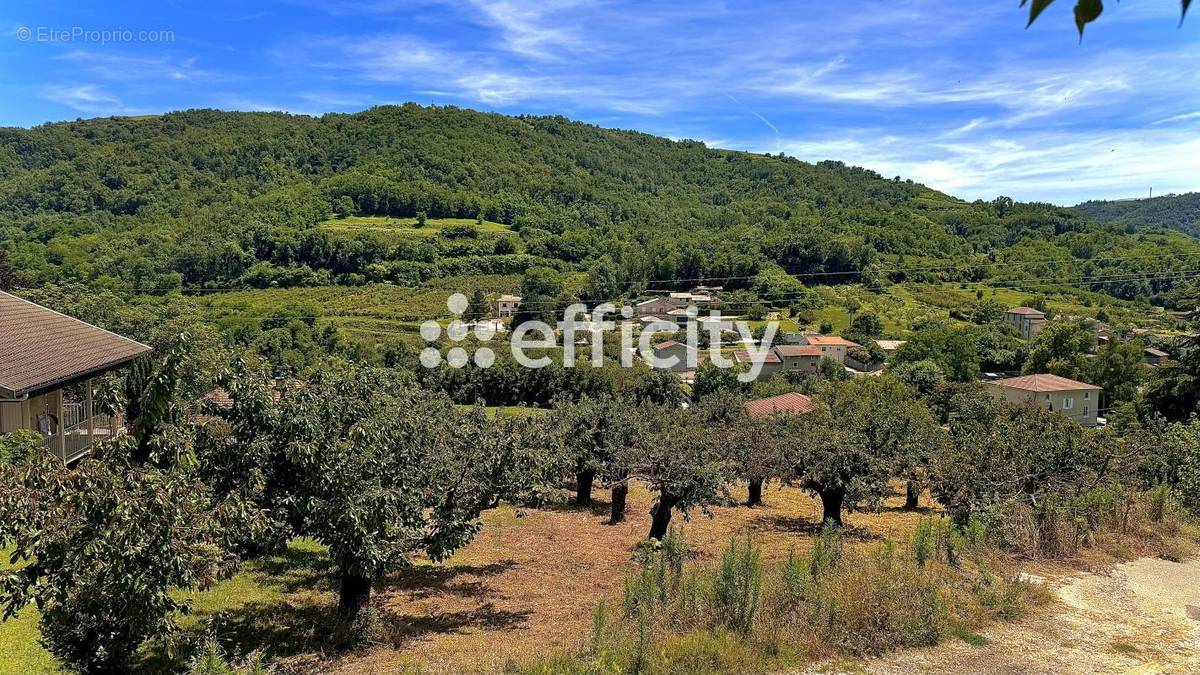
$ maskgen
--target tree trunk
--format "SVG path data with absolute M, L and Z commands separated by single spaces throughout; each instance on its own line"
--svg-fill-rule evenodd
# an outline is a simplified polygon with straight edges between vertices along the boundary
M 837 527 L 841 527 L 843 523 L 841 515 L 845 494 L 844 490 L 839 489 L 819 492 L 823 508 L 823 523 L 829 523 Z
M 350 626 L 369 607 L 371 587 L 371 578 L 343 570 L 340 575 L 340 583 L 338 609 L 338 615 L 343 625 Z
M 915 481 L 909 479 L 906 483 L 906 497 L 904 507 L 905 510 L 916 510 L 919 505 L 919 501 L 920 491 Z
M 592 500 L 591 496 L 593 484 L 596 473 L 594 469 L 587 469 L 576 474 L 576 496 L 575 503 L 578 505 L 590 505 Z
M 661 540 L 666 536 L 672 515 L 672 511 L 677 500 L 673 495 L 665 494 L 661 494 L 658 500 L 652 508 L 650 512 L 652 519 L 651 528 L 648 537 L 652 539 Z
M 624 521 L 626 514 L 626 506 L 628 491 L 628 483 L 623 481 L 612 486 L 611 491 L 611 511 L 610 524 L 615 524 Z
M 747 505 L 751 507 L 762 505 L 762 497 L 763 479 L 750 479 L 748 487 L 748 496 Z

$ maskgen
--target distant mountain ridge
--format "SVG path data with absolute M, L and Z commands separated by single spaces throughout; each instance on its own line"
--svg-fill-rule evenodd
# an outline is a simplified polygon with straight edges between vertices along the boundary
M 1151 227 L 1163 227 L 1183 232 L 1192 236 L 1200 238 L 1200 191 L 1182 194 L 1170 194 L 1157 197 L 1106 201 L 1088 201 L 1073 207 L 1090 219 L 1101 223 L 1132 226 L 1136 228 Z
M 408 104 L 319 117 L 195 110 L 134 118 L 104 118 L 0 131 L 0 243 L 15 271 L 33 285 L 62 284 L 139 291 L 350 285 L 378 282 L 411 287 L 451 276 L 523 274 L 535 266 L 595 276 L 604 288 L 688 288 L 702 279 L 782 301 L 803 297 L 814 283 L 860 283 L 878 287 L 894 282 L 1027 284 L 1078 283 L 1117 297 L 1167 303 L 1194 295 L 1193 263 L 1200 254 L 1200 242 L 1175 231 L 1135 232 L 1091 220 L 1078 209 L 1000 199 L 966 202 L 914 182 L 831 161 L 808 163 L 791 157 L 732 151 L 546 116 L 507 116 L 455 108 Z M 390 219 L 438 219 L 460 221 L 456 226 L 400 238 L 339 226 L 333 215 Z

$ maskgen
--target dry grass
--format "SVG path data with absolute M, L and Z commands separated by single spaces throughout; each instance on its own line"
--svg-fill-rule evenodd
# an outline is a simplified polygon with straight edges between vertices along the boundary
M 485 526 L 476 540 L 446 563 L 399 574 L 381 589 L 378 599 L 386 643 L 321 665 L 322 669 L 357 673 L 392 672 L 406 667 L 423 672 L 488 672 L 502 669 L 508 661 L 523 662 L 540 655 L 578 648 L 591 634 L 592 611 L 600 598 L 619 601 L 626 569 L 632 564 L 632 552 L 648 531 L 651 494 L 636 485 L 630 492 L 628 521 L 614 526 L 607 525 L 607 493 L 597 489 L 592 509 L 558 506 L 521 512 L 508 505 L 485 515 Z M 695 512 L 689 523 L 678 517 L 694 559 L 716 561 L 734 534 L 751 530 L 767 565 L 782 562 L 793 547 L 801 554 L 809 552 L 820 517 L 820 503 L 798 489 L 773 487 L 765 492 L 766 505 L 752 509 L 742 506 L 714 508 L 714 519 Z M 899 510 L 904 498 L 897 494 L 879 514 L 850 514 L 846 521 L 852 530 L 846 545 L 864 548 L 884 538 L 906 542 L 922 513 Z M 735 492 L 734 497 L 743 500 L 746 494 Z

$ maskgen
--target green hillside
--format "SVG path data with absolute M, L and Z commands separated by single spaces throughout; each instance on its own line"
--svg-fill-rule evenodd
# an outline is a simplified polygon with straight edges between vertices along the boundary
M 1094 221 L 1133 228 L 1161 227 L 1179 231 L 1200 238 L 1200 191 L 1178 195 L 1173 194 L 1144 199 L 1131 199 L 1112 201 L 1090 201 L 1077 205 L 1075 209 Z
M 1150 230 L 1128 234 L 1122 226 L 1095 224 L 1075 210 L 1007 200 L 967 203 L 908 181 L 833 162 L 807 163 L 786 157 L 735 152 L 550 117 L 516 117 L 410 104 L 317 118 L 273 113 L 233 113 L 199 110 L 144 117 L 99 119 L 0 131 L 0 245 L 27 284 L 72 283 L 124 293 L 159 293 L 174 289 L 246 289 L 387 283 L 413 287 L 448 277 L 521 274 L 535 265 L 583 273 L 604 261 L 611 287 L 624 295 L 646 287 L 685 287 L 702 278 L 782 303 L 805 294 L 802 284 L 992 282 L 1041 286 L 1072 284 L 1120 297 L 1173 305 L 1181 295 L 1195 295 L 1193 277 L 1200 243 L 1172 231 Z

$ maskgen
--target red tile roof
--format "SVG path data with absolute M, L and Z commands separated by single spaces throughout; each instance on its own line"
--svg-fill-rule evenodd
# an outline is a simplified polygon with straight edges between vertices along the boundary
M 150 351 L 147 346 L 4 292 L 0 292 L 0 397 L 15 398 L 44 390 L 125 364 Z
M 774 347 L 774 351 L 782 358 L 809 357 L 819 357 L 822 353 L 819 347 L 806 345 L 781 345 Z
M 1025 315 L 1031 315 L 1044 316 L 1044 312 L 1033 308 L 1021 306 L 1009 309 L 1006 313 Z
M 999 380 L 989 383 L 991 384 L 1008 388 L 1037 392 L 1076 391 L 1081 390 L 1100 390 L 1100 387 L 1051 374 L 1034 374 Z
M 757 354 L 752 354 L 748 351 L 735 351 L 733 354 L 735 360 L 740 363 L 744 363 L 757 361 L 764 363 L 781 363 L 780 357 L 771 351 Z
M 781 395 L 747 402 L 744 406 L 750 415 L 756 417 L 769 417 L 775 414 L 802 414 L 810 412 L 815 409 L 815 404 L 811 398 L 799 393 L 791 392 Z

